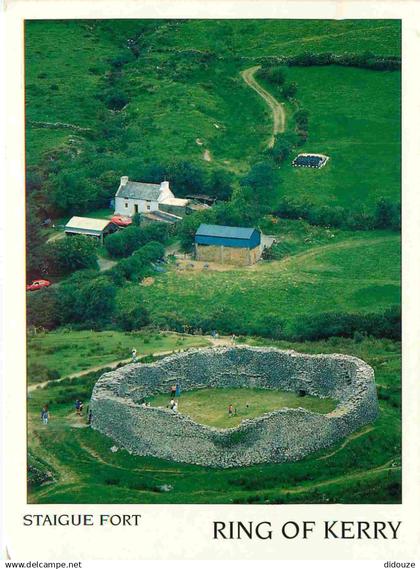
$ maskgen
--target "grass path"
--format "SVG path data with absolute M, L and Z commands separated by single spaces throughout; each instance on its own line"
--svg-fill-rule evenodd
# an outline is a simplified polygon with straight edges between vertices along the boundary
M 317 488 L 321 488 L 332 484 L 343 483 L 348 483 L 349 481 L 362 480 L 376 474 L 388 471 L 397 471 L 401 470 L 401 466 L 392 466 L 396 459 L 397 458 L 392 458 L 384 464 L 377 467 L 360 472 L 356 472 L 352 474 L 348 474 L 315 483 L 310 483 L 306 485 L 278 489 L 282 492 L 287 492 L 293 494 L 300 493 Z
M 105 362 L 100 364 L 65 376 L 54 380 L 50 380 L 39 383 L 32 384 L 28 386 L 28 393 L 32 392 L 38 388 L 44 388 L 47 384 L 51 385 L 55 385 L 63 381 L 63 380 L 74 379 L 90 373 L 98 371 L 104 368 L 115 368 L 121 364 L 126 364 L 131 362 L 131 357 L 110 362 Z M 230 339 L 226 337 L 213 338 L 212 336 L 202 336 L 210 342 L 212 346 L 221 346 L 230 345 Z M 166 350 L 164 351 L 160 351 L 154 352 L 153 356 L 163 356 L 172 354 L 175 350 Z
M 241 72 L 241 76 L 246 83 L 262 97 L 271 109 L 273 114 L 273 133 L 270 139 L 268 146 L 270 148 L 274 147 L 275 135 L 279 133 L 283 133 L 285 129 L 285 113 L 283 105 L 280 103 L 255 80 L 255 73 L 259 70 L 261 66 L 257 65 Z
M 334 451 L 320 457 L 318 460 L 325 460 L 335 455 L 343 449 L 352 441 L 370 432 L 376 428 L 372 425 L 370 425 L 358 432 L 352 434 L 348 436 L 345 440 L 340 446 L 340 447 L 335 450 Z

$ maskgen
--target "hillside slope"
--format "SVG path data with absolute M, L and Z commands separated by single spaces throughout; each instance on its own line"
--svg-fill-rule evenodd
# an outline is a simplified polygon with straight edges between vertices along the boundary
M 29 186 L 44 193 L 43 202 L 51 200 L 53 211 L 59 201 L 53 196 L 56 186 L 70 184 L 62 179 L 65 174 L 78 183 L 89 187 L 86 198 L 78 206 L 81 211 L 104 206 L 113 194 L 120 175 L 153 181 L 171 173 L 173 164 L 182 161 L 195 165 L 206 175 L 215 170 L 231 172 L 235 176 L 246 173 L 253 163 L 265 158 L 266 141 L 273 129 L 272 114 L 265 102 L 241 78 L 240 72 L 252 66 L 262 56 L 296 55 L 308 50 L 338 53 L 372 51 L 376 53 L 398 55 L 400 51 L 400 23 L 395 21 L 184 20 L 159 21 L 149 20 L 98 21 L 31 21 L 26 24 L 26 78 L 27 156 Z M 390 155 L 398 162 L 399 118 L 399 73 L 365 71 L 346 68 L 321 70 L 317 86 L 318 70 L 305 68 L 292 68 L 286 73 L 298 83 L 298 98 L 311 113 L 309 145 L 331 149 L 335 122 L 350 126 L 359 146 L 347 170 L 336 166 L 350 142 L 340 134 L 331 150 L 336 156 L 325 186 L 316 191 L 316 199 L 326 204 L 331 201 L 331 187 L 346 179 L 347 187 L 343 192 L 354 191 L 353 202 L 364 203 L 382 192 L 395 198 L 398 194 L 398 168 L 394 172 L 391 184 L 388 180 Z M 387 151 L 382 174 L 366 188 L 360 180 L 348 175 L 362 154 L 373 151 L 365 145 L 367 135 L 381 139 L 386 138 L 377 152 Z M 336 76 L 338 89 L 352 88 L 351 106 L 337 96 L 330 97 L 326 104 L 319 96 L 313 97 L 314 90 L 325 82 L 327 93 Z M 329 147 L 324 144 L 325 133 L 318 126 L 328 116 Z M 295 191 L 296 181 L 285 179 L 286 191 Z M 305 178 L 296 185 L 300 193 L 307 184 Z M 199 178 L 190 183 L 202 191 Z M 375 105 L 369 104 L 374 93 Z

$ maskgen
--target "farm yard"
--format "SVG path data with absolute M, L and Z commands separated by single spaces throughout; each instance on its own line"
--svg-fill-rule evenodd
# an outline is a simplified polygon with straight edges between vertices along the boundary
M 26 61 L 27 261 L 28 283 L 45 273 L 54 286 L 27 294 L 28 448 L 28 502 L 41 503 L 401 503 L 401 383 L 400 326 L 401 280 L 400 197 L 400 23 L 396 21 L 169 20 L 61 21 L 31 21 L 26 24 Z M 103 372 L 128 363 L 134 346 L 142 363 L 151 362 L 172 353 L 209 346 L 234 344 L 275 347 L 309 353 L 341 353 L 360 357 L 374 368 L 380 409 L 380 418 L 332 446 L 293 463 L 265 464 L 222 470 L 132 455 L 88 425 L 87 411 L 79 418 L 73 404 L 80 397 L 87 407 L 94 384 Z M 144 185 L 169 183 L 176 199 L 199 195 L 210 207 L 198 207 L 175 224 L 145 223 L 141 215 L 99 244 L 83 235 L 65 238 L 61 231 L 72 216 L 110 221 L 116 192 L 123 177 Z M 333 402 L 282 392 L 263 393 L 252 389 L 202 389 L 181 394 L 179 409 L 204 424 L 224 428 L 275 409 L 305 405 L 324 413 L 335 407 Z M 194 237 L 200 224 L 256 228 L 270 244 L 256 263 L 241 267 L 194 259 Z M 321 168 L 293 167 L 294 158 L 307 154 L 327 156 Z M 48 425 L 42 425 L 38 413 L 47 404 L 51 413 Z M 229 418 L 225 409 L 230 402 L 243 412 Z M 157 396 L 152 404 L 167 406 L 169 395 Z
M 209 271 L 173 271 L 157 276 L 152 286 L 140 289 L 134 285 L 121 290 L 118 300 L 121 304 L 143 300 L 155 324 L 171 320 L 192 327 L 204 327 L 207 319 L 220 329 L 228 327 L 239 334 L 251 333 L 265 335 L 268 328 L 274 334 L 276 327 L 286 327 L 287 331 L 293 332 L 295 324 L 302 316 L 328 312 L 332 314 L 343 312 L 379 312 L 399 303 L 400 295 L 400 242 L 397 234 L 358 234 L 356 238 L 335 241 L 276 261 L 264 262 L 257 265 L 227 272 Z

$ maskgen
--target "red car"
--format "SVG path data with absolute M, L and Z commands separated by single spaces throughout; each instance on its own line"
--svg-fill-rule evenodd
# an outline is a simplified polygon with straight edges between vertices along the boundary
M 126 227 L 132 224 L 132 219 L 129 217 L 120 215 L 116 215 L 111 218 L 111 222 L 120 227 Z
M 34 280 L 31 284 L 26 286 L 26 291 L 31 291 L 38 290 L 43 288 L 48 287 L 52 284 L 50 281 L 42 279 L 38 280 Z

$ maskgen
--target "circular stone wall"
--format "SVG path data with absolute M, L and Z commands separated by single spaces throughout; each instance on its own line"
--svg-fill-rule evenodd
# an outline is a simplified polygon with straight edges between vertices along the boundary
M 270 348 L 255 348 L 243 346 L 199 349 L 172 355 L 152 364 L 130 364 L 101 376 L 94 388 L 90 404 L 92 415 L 92 427 L 109 436 L 130 452 L 140 455 L 149 455 L 170 460 L 225 468 L 249 465 L 255 463 L 297 461 L 309 453 L 331 445 L 363 425 L 375 420 L 379 413 L 373 369 L 360 359 L 345 355 L 310 355 Z M 279 389 L 296 392 L 303 389 L 307 394 L 319 397 L 331 397 L 339 402 L 332 412 L 323 415 L 300 408 L 294 409 L 283 408 L 243 422 L 236 428 L 220 429 L 196 423 L 188 417 L 165 408 L 141 406 L 142 399 L 160 393 L 170 394 L 170 387 L 177 382 L 181 383 L 182 392 L 194 389 L 219 387 Z

